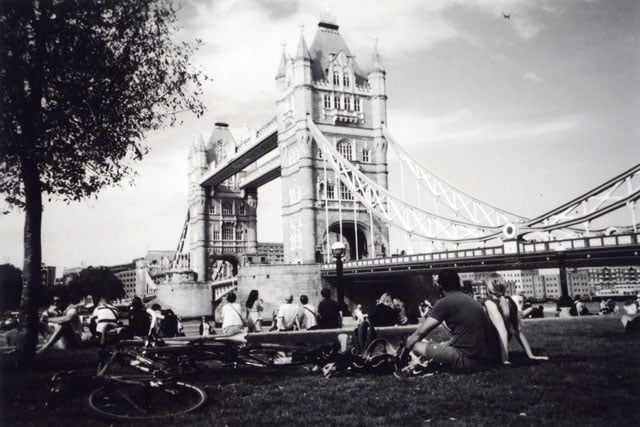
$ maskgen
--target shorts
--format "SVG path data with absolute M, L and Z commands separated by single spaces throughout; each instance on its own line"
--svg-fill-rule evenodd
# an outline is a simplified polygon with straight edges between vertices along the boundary
M 237 334 L 243 332 L 244 328 L 243 325 L 231 325 L 224 328 L 223 329 L 223 333 L 225 336 L 229 336 Z
M 102 334 L 109 330 L 117 328 L 119 326 L 116 321 L 110 322 L 112 321 L 102 321 L 97 323 L 96 328 L 96 332 Z
M 445 342 L 436 342 L 428 341 L 426 346 L 425 357 L 439 363 L 447 366 L 456 371 L 462 372 L 482 370 L 490 366 L 489 362 L 485 360 L 471 358 L 456 348 L 451 346 Z

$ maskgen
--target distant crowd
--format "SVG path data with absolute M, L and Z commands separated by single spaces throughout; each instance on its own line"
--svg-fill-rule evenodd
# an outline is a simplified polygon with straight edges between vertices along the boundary
M 544 307 L 525 306 L 522 298 L 507 296 L 505 285 L 497 282 L 488 283 L 486 297 L 479 298 L 461 284 L 458 274 L 452 270 L 443 270 L 437 275 L 434 285 L 440 297 L 433 303 L 426 299 L 417 303 L 418 325 L 414 333 L 407 338 L 403 357 L 405 361 L 428 360 L 449 366 L 456 370 L 471 370 L 497 362 L 509 364 L 508 342 L 512 337 L 516 340 L 530 359 L 546 359 L 546 356 L 535 356 L 520 326 L 520 319 L 527 317 L 544 317 Z M 182 320 L 169 309 L 164 309 L 157 303 L 146 306 L 138 296 L 122 311 L 104 297 L 99 297 L 95 305 L 92 300 L 80 306 L 78 296 L 73 294 L 54 297 L 50 307 L 43 311 L 40 324 L 44 343 L 38 351 L 42 352 L 51 347 L 70 348 L 90 340 L 104 346 L 110 339 L 119 340 L 140 337 L 146 340 L 159 340 L 163 338 L 184 335 Z M 320 292 L 322 299 L 314 306 L 307 295 L 300 295 L 295 303 L 293 295 L 288 295 L 268 319 L 264 319 L 265 304 L 257 289 L 250 292 L 244 304 L 239 303 L 235 292 L 228 292 L 220 309 L 219 321 L 223 335 L 263 332 L 268 327 L 270 331 L 294 331 L 343 328 L 343 308 L 332 299 L 330 289 L 324 287 Z M 364 322 L 376 327 L 409 325 L 409 320 L 404 302 L 388 293 L 382 293 L 370 313 L 365 313 L 361 304 L 354 305 L 351 315 L 357 326 Z M 620 320 L 628 333 L 640 333 L 640 298 L 626 300 L 621 311 L 613 300 L 601 301 L 597 315 L 620 314 Z M 426 339 L 427 335 L 442 324 L 452 336 L 451 340 L 440 344 Z M 578 295 L 568 308 L 571 315 L 583 316 L 592 314 Z M 205 317 L 201 317 L 198 334 L 204 336 L 216 334 L 216 330 Z M 7 344 L 15 346 L 16 334 L 7 334 Z M 82 312 L 91 313 L 81 317 Z

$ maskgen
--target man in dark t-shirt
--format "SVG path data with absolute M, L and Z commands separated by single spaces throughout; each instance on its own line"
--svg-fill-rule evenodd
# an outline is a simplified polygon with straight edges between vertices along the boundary
M 499 347 L 496 333 L 483 307 L 471 297 L 461 291 L 459 275 L 454 270 L 443 270 L 438 276 L 438 282 L 445 296 L 437 301 L 427 318 L 406 341 L 406 348 L 420 356 L 447 366 L 456 371 L 472 371 L 482 369 L 495 364 L 499 359 Z M 449 342 L 439 343 L 422 339 L 443 322 L 446 322 L 447 327 L 450 331 L 452 338 Z
M 338 304 L 336 301 L 331 300 L 331 291 L 327 288 L 322 288 L 321 293 L 323 300 L 318 304 L 317 317 L 317 329 L 334 329 L 342 326 L 342 315 L 339 309 Z

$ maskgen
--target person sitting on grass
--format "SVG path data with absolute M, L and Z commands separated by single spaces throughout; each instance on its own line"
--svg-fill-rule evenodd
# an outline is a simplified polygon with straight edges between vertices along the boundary
M 318 305 L 317 312 L 317 329 L 334 329 L 342 327 L 343 319 L 341 309 L 336 301 L 331 299 L 331 292 L 329 288 L 324 288 L 320 291 L 323 298 Z
M 156 303 L 146 310 L 146 311 L 150 317 L 150 323 L 149 330 L 147 334 L 149 339 L 152 341 L 161 337 L 162 336 L 161 327 L 161 320 L 164 319 L 164 315 L 162 313 L 162 306 Z
M 145 337 L 149 334 L 151 322 L 151 316 L 146 310 L 140 297 L 136 296 L 132 300 L 130 307 L 129 305 L 128 320 L 128 335 L 130 338 L 139 337 Z
M 633 299 L 629 299 L 624 302 L 623 309 L 623 313 L 620 319 L 624 328 L 626 333 L 634 335 L 640 335 L 640 313 L 638 313 L 638 308 L 636 303 Z
M 389 326 L 393 326 L 397 324 L 397 317 L 396 312 L 393 306 L 393 300 L 390 294 L 385 292 L 380 297 L 377 302 L 371 317 L 372 323 L 375 327 Z
M 407 339 L 404 347 L 400 349 L 396 363 L 396 372 L 401 375 L 412 375 L 410 363 L 412 352 L 418 356 L 457 372 L 464 372 L 481 370 L 495 365 L 499 360 L 499 348 L 496 334 L 486 313 L 482 306 L 470 296 L 462 293 L 460 279 L 457 273 L 453 270 L 445 269 L 438 274 L 438 283 L 444 296 L 435 303 L 430 314 Z M 453 338 L 447 342 L 436 342 L 423 339 L 445 321 Z
M 505 296 L 506 290 L 505 283 L 490 282 L 487 287 L 488 297 L 484 302 L 484 306 L 490 319 L 498 334 L 499 340 L 501 360 L 502 364 L 510 364 L 508 350 L 508 343 L 511 337 L 515 337 L 529 359 L 534 360 L 548 360 L 547 356 L 537 356 L 533 354 L 529 344 L 521 328 L 520 317 L 520 313 L 517 304 L 512 298 Z
M 108 332 L 121 326 L 118 321 L 119 315 L 118 309 L 114 306 L 110 304 L 106 297 L 100 296 L 98 304 L 92 312 L 91 319 L 95 321 L 95 331 L 100 340 L 100 345 L 104 346 Z
M 278 331 L 291 331 L 300 329 L 299 319 L 298 317 L 299 309 L 297 305 L 293 304 L 293 295 L 288 295 L 285 299 L 285 303 L 280 305 L 278 312 L 277 319 Z
M 393 298 L 392 303 L 393 301 L 393 307 L 396 314 L 396 325 L 406 325 L 410 322 L 407 316 L 404 302 L 397 298 Z
M 56 303 L 59 309 L 63 310 L 62 315 L 54 317 L 43 316 L 47 323 L 47 327 L 51 333 L 49 338 L 37 352 L 38 353 L 44 352 L 45 350 L 54 345 L 60 349 L 64 349 L 78 347 L 81 341 L 82 325 L 77 306 L 76 306 L 81 299 L 77 293 L 72 291 L 67 297 L 60 297 Z
M 317 323 L 316 314 L 314 306 L 309 303 L 308 296 L 304 294 L 300 296 L 301 309 L 298 314 L 300 329 L 310 330 L 317 329 Z
M 419 311 L 419 316 L 421 319 L 425 319 L 428 315 L 432 308 L 432 306 L 430 302 L 426 299 L 421 302 L 420 303 L 418 307 Z
M 242 310 L 240 304 L 236 302 L 237 297 L 234 292 L 229 292 L 226 297 L 227 303 L 222 308 L 221 313 L 223 334 L 227 336 L 234 335 L 243 331 L 245 323 L 241 311 Z

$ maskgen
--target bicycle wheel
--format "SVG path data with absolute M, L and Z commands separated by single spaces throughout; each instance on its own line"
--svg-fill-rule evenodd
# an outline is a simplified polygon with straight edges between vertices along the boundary
M 123 421 L 132 420 L 145 420 L 166 418 L 194 411 L 203 405 L 207 399 L 206 392 L 195 386 L 180 382 L 161 383 L 150 380 L 125 382 L 114 381 L 92 392 L 88 398 L 89 407 L 99 415 L 110 419 Z

